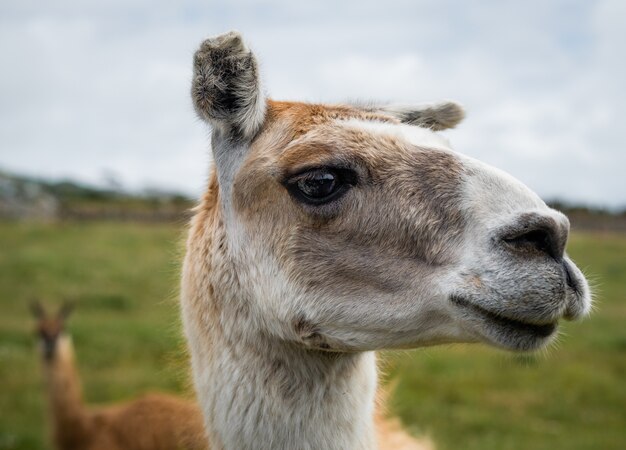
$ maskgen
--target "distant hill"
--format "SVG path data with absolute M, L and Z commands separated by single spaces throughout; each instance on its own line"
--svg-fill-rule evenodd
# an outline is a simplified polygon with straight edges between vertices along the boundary
M 54 181 L 12 174 L 0 170 L 0 219 L 47 220 L 122 220 L 145 221 L 168 221 L 184 219 L 194 202 L 182 194 L 153 190 L 137 194 L 118 189 L 109 189 L 90 186 L 69 180 Z
M 189 210 L 195 204 L 193 200 L 179 193 L 153 190 L 138 194 L 125 191 L 119 188 L 100 188 L 69 180 L 53 181 L 7 173 L 0 170 L 0 219 L 45 220 L 110 220 L 155 222 L 184 220 L 189 217 Z M 548 201 L 549 205 L 565 213 L 570 219 L 573 230 L 590 230 L 626 232 L 626 210 L 615 211 L 557 201 Z
M 566 214 L 569 218 L 572 230 L 590 230 L 595 231 L 618 232 L 626 233 L 626 209 L 610 210 L 602 208 L 584 205 L 579 205 L 567 202 L 555 200 L 553 201 L 547 201 L 548 205 Z

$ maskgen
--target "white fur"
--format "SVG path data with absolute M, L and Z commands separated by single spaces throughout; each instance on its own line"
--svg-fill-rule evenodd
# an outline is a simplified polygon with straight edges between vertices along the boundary
M 355 119 L 341 120 L 339 119 L 334 122 L 339 126 L 350 127 L 369 132 L 370 133 L 383 135 L 402 139 L 407 142 L 422 148 L 429 148 L 441 150 L 450 150 L 450 144 L 445 138 L 429 129 L 405 124 L 397 124 L 388 122 L 374 121 Z
M 255 286 L 254 292 L 244 292 L 237 289 L 222 298 L 222 302 L 237 302 L 252 295 L 253 316 L 260 320 L 272 320 L 259 324 L 237 322 L 225 315 L 220 318 L 222 326 L 230 336 L 228 341 L 214 341 L 211 349 L 206 349 L 202 330 L 196 328 L 195 311 L 187 307 L 188 303 L 183 301 L 183 314 L 186 334 L 190 343 L 195 384 L 203 408 L 212 445 L 216 448 L 233 449 L 325 449 L 334 450 L 355 449 L 374 450 L 376 445 L 372 420 L 377 379 L 375 358 L 372 352 L 337 358 L 335 368 L 340 371 L 334 376 L 331 369 L 326 380 L 321 380 L 318 372 L 329 354 L 320 362 L 314 352 L 308 358 L 307 351 L 282 342 L 297 338 L 283 325 L 290 307 L 297 307 L 297 301 L 285 302 L 285 296 L 295 292 L 292 285 L 286 282 L 277 266 L 242 234 L 239 226 L 233 226 L 234 238 L 229 240 L 241 270 L 236 274 L 243 286 Z M 281 378 L 290 373 L 289 386 L 283 387 L 294 391 L 294 401 L 283 401 L 279 392 L 280 384 L 268 383 L 268 377 Z M 268 340 L 259 339 L 258 328 L 274 330 L 277 336 Z M 344 376 L 340 367 L 355 364 L 348 377 Z M 278 372 L 273 365 L 277 357 L 285 364 Z M 181 296 L 188 297 L 184 281 Z M 189 273 L 185 266 L 183 274 Z

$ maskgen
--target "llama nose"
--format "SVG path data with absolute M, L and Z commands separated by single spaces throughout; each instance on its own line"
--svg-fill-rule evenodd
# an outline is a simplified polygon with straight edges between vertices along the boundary
M 563 215 L 555 211 L 552 213 L 525 213 L 516 217 L 511 224 L 501 231 L 500 238 L 503 243 L 511 250 L 521 254 L 536 255 L 547 255 L 557 261 L 562 261 L 569 232 L 569 220 Z

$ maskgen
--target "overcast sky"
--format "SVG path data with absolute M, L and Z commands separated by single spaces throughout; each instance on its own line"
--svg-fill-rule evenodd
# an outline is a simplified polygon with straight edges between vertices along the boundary
M 205 181 L 209 161 L 208 130 L 194 115 L 189 94 L 192 54 L 202 38 L 234 29 L 241 31 L 260 59 L 266 90 L 273 98 L 330 102 L 351 99 L 414 102 L 454 99 L 466 106 L 468 117 L 458 129 L 446 133 L 455 149 L 511 172 L 548 200 L 555 198 L 613 206 L 626 206 L 626 0 L 429 1 L 404 0 L 172 2 L 163 0 L 51 1 L 0 1 L 0 169 L 47 177 L 69 177 L 98 184 L 115 177 L 127 188 L 162 187 L 199 195 Z

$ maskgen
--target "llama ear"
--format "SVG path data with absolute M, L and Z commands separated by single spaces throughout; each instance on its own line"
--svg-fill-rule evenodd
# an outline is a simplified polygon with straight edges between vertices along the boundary
M 74 303 L 66 300 L 59 309 L 57 315 L 60 320 L 65 321 L 69 316 L 72 312 L 74 308 Z
M 397 118 L 404 123 L 430 128 L 436 131 L 452 128 L 462 121 L 465 116 L 465 112 L 461 105 L 451 101 L 413 106 L 391 105 L 378 108 L 383 111 Z
M 30 308 L 31 312 L 35 318 L 39 320 L 45 318 L 47 314 L 44 308 L 38 299 L 33 299 L 30 304 Z
M 231 32 L 205 40 L 194 55 L 193 76 L 191 93 L 195 109 L 200 118 L 236 137 L 251 140 L 260 128 L 265 118 L 266 103 L 260 84 L 257 61 L 252 52 L 246 47 L 240 34 L 236 32 Z

